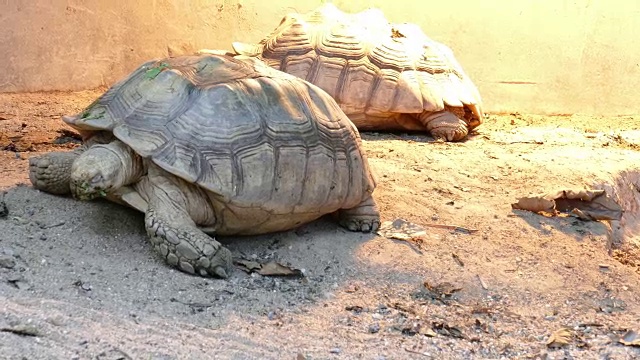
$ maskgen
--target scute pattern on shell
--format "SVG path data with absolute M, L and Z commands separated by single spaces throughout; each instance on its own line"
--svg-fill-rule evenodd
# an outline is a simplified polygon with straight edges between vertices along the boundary
M 400 114 L 411 114 L 417 119 L 422 113 L 448 110 L 456 114 L 460 113 L 471 130 L 482 123 L 483 117 L 480 95 L 476 87 L 463 70 L 448 46 L 430 39 L 416 24 L 391 24 L 379 9 L 370 9 L 353 14 L 343 12 L 332 4 L 325 4 L 307 14 L 291 13 L 285 16 L 278 27 L 252 50 L 270 66 L 304 79 L 318 86 L 329 93 L 360 129 L 367 128 L 367 122 L 362 117 L 393 118 Z M 246 53 L 242 43 L 234 43 L 234 49 L 240 53 Z
M 203 55 L 171 58 L 146 63 L 104 94 L 70 125 L 85 131 L 110 131 L 139 154 L 169 172 L 212 192 L 220 201 L 239 207 L 259 207 L 272 214 L 303 213 L 317 213 L 327 209 L 357 206 L 376 185 L 360 146 L 360 138 L 356 129 L 329 95 L 315 86 L 295 77 L 275 70 L 256 59 L 237 59 L 227 56 Z

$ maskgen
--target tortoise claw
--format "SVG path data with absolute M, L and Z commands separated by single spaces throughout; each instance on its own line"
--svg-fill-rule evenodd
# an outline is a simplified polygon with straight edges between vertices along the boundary
M 221 266 L 216 266 L 213 270 L 214 274 L 223 279 L 227 279 L 228 277 L 228 275 L 224 268 Z

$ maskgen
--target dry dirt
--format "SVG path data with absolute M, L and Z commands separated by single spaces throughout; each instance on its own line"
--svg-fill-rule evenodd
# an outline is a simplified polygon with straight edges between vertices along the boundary
M 305 271 L 305 278 L 279 278 L 247 274 L 238 268 L 228 281 L 199 278 L 175 271 L 156 258 L 145 237 L 142 214 L 108 202 L 81 202 L 36 191 L 28 184 L 28 157 L 47 151 L 73 148 L 76 144 L 59 117 L 83 109 L 104 89 L 77 93 L 0 94 L 0 180 L 9 214 L 0 221 L 0 359 L 536 359 L 632 359 L 640 357 L 640 348 L 621 344 L 620 340 L 630 330 L 640 331 L 640 280 L 634 242 L 628 240 L 626 251 L 609 253 L 608 224 L 569 217 L 550 217 L 510 209 L 518 197 L 561 189 L 611 185 L 623 170 L 635 175 L 640 163 L 640 117 L 601 118 L 570 116 L 491 115 L 477 133 L 463 143 L 439 143 L 424 135 L 363 133 L 364 145 L 380 182 L 375 193 L 384 222 L 401 218 L 427 227 L 427 235 L 407 241 L 345 231 L 326 218 L 293 231 L 257 237 L 220 239 L 237 255 L 263 262 L 272 259 Z M 569 328 L 567 342 L 547 345 L 554 331 Z M 426 226 L 431 224 L 452 225 L 477 231 L 471 232 Z M 632 236 L 638 225 L 628 220 L 624 227 Z M 637 187 L 627 191 L 637 195 Z

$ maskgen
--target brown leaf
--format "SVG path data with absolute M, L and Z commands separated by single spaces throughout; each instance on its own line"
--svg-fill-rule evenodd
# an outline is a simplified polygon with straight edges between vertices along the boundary
M 511 205 L 513 209 L 521 210 L 525 210 L 537 213 L 542 212 L 550 213 L 554 213 L 555 209 L 555 203 L 553 200 L 545 199 L 544 196 L 537 196 L 535 197 L 523 197 L 517 200 L 519 201 Z
M 626 346 L 631 346 L 640 347 L 640 337 L 636 331 L 632 330 L 628 330 L 622 337 L 619 341 L 622 344 Z
M 263 264 L 259 271 L 257 272 L 261 275 L 266 276 L 287 276 L 304 277 L 303 273 L 298 269 L 290 268 L 292 267 L 285 266 L 274 261 L 270 261 L 270 262 Z
M 537 196 L 520 198 L 517 203 L 510 204 L 514 209 L 531 211 L 537 213 L 547 213 L 556 214 L 560 212 L 574 215 L 583 220 L 597 221 L 598 220 L 620 220 L 622 216 L 623 211 L 622 207 L 603 190 L 576 190 L 568 189 Z
M 426 231 L 424 227 L 410 222 L 401 218 L 399 218 L 393 221 L 386 221 L 382 223 L 378 231 L 378 235 L 393 239 L 402 240 L 410 240 L 422 236 L 426 235 Z
M 456 327 L 448 325 L 448 324 L 438 322 L 434 322 L 433 324 L 432 322 L 432 329 L 437 333 L 446 336 L 448 336 L 456 338 L 465 338 L 465 337 L 461 330 Z
M 454 285 L 448 282 L 444 282 L 437 285 L 431 285 L 427 280 L 423 284 L 426 289 L 437 298 L 443 299 L 449 297 L 455 293 L 461 290 L 462 288 Z
M 574 214 L 583 220 L 590 220 L 594 221 L 601 220 L 620 220 L 622 216 L 623 210 L 621 206 L 615 201 L 603 190 L 586 190 L 575 192 L 571 190 L 564 191 L 563 196 L 556 199 L 556 208 L 560 211 Z
M 561 347 L 569 344 L 572 338 L 572 333 L 570 329 L 562 328 L 552 333 L 546 344 L 549 348 Z
M 262 265 L 259 263 L 254 261 L 243 259 L 236 259 L 238 260 L 234 260 L 234 263 L 242 270 L 248 273 L 254 272 L 255 271 L 261 269 Z
M 437 334 L 434 330 L 428 327 L 424 326 L 422 326 L 419 331 L 419 333 L 425 336 L 430 337 L 435 337 Z

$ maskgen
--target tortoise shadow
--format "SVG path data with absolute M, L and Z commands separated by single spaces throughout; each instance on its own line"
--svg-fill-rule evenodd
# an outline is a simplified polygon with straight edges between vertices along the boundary
M 606 220 L 607 224 L 602 221 L 585 221 L 573 216 L 547 217 L 526 211 L 518 210 L 511 211 L 543 234 L 548 233 L 553 229 L 560 231 L 579 240 L 583 240 L 592 236 L 607 236 L 607 246 L 616 249 L 624 249 L 628 250 L 636 248 L 640 245 L 638 238 L 640 234 L 640 171 L 631 169 L 620 171 L 612 175 L 610 179 L 595 181 L 592 187 L 594 189 L 604 190 L 609 197 L 622 208 L 622 217 L 618 220 Z
M 455 145 L 456 144 L 463 144 L 481 139 L 484 135 L 474 130 L 467 135 L 464 139 L 452 142 L 446 142 L 441 140 L 437 140 L 425 131 L 387 131 L 383 132 L 367 131 L 361 131 L 359 132 L 362 139 L 366 141 L 377 141 L 400 140 L 408 141 L 409 140 L 417 143 L 434 144 L 442 144 L 442 143 Z
M 549 217 L 522 210 L 512 210 L 512 214 L 526 222 L 529 226 L 537 231 L 544 236 L 551 236 L 554 230 L 559 231 L 579 241 L 583 241 L 588 240 L 595 236 L 603 236 L 607 235 L 607 226 L 601 222 L 597 221 L 586 221 L 572 216 Z
M 265 235 L 217 238 L 238 258 L 252 259 L 262 263 L 272 261 L 301 270 L 306 274 L 303 278 L 262 276 L 246 273 L 238 268 L 226 281 L 190 275 L 173 268 L 157 255 L 148 241 L 144 225 L 144 215 L 136 210 L 103 200 L 85 202 L 40 192 L 30 187 L 21 186 L 9 189 L 5 197 L 10 214 L 0 222 L 0 249 L 9 249 L 20 256 L 15 272 L 31 269 L 21 276 L 41 299 L 92 307 L 128 318 L 131 312 L 164 318 L 177 317 L 199 324 L 210 323 L 211 319 L 202 320 L 202 312 L 214 314 L 216 323 L 224 325 L 226 316 L 265 316 L 275 308 L 298 308 L 310 306 L 326 299 L 325 295 L 362 274 L 379 279 L 417 279 L 423 275 L 400 272 L 395 269 L 363 263 L 357 254 L 365 245 L 381 240 L 376 234 L 352 232 L 341 227 L 327 216 L 293 230 Z M 9 299 L 31 296 L 11 286 L 5 294 Z M 91 303 L 82 302 L 78 297 L 92 299 Z M 229 310 L 225 312 L 218 311 L 219 306 Z M 48 265 L 35 267 L 35 262 Z

